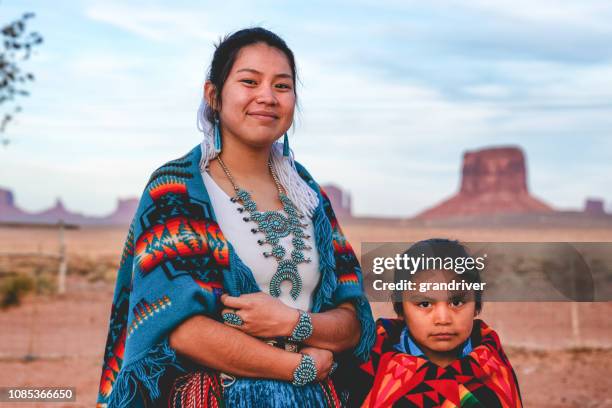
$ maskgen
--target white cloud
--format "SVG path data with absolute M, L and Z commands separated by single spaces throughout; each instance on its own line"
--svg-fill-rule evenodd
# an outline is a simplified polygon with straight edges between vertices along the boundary
M 91 54 L 85 52 L 68 62 L 69 68 L 76 74 L 82 75 L 86 74 L 91 77 L 97 77 L 111 75 L 116 75 L 120 73 L 125 74 L 130 71 L 146 67 L 146 59 L 133 56 L 106 54 L 99 53 Z
M 120 3 L 105 2 L 93 5 L 86 9 L 85 15 L 92 20 L 109 24 L 136 35 L 156 42 L 165 43 L 179 42 L 187 38 L 209 42 L 218 39 L 219 33 L 203 28 L 211 25 L 211 20 L 208 13 L 204 13 L 191 10 L 180 10 L 170 7 L 161 7 L 145 4 L 139 6 Z
M 612 28 L 609 23 L 609 19 L 612 14 L 612 7 L 610 3 L 597 0 L 574 1 L 558 0 L 539 0 L 535 2 L 527 0 L 497 0 L 493 1 L 483 0 L 460 0 L 451 2 L 456 6 L 493 13 L 506 18 L 510 17 L 533 22 L 542 22 L 585 26 L 610 32 Z
M 506 85 L 496 84 L 482 84 L 478 85 L 474 85 L 468 86 L 463 87 L 463 91 L 469 95 L 473 97 L 483 98 L 490 99 L 500 99 L 507 98 L 512 96 L 512 91 L 510 87 Z

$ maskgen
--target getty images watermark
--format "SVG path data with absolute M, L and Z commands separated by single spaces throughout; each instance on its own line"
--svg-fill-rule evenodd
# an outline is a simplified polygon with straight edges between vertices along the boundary
M 411 292 L 420 296 L 447 296 L 453 292 L 480 292 L 484 301 L 517 302 L 556 302 L 560 301 L 583 302 L 612 302 L 612 242 L 461 242 L 466 251 L 455 252 L 451 246 L 436 250 L 425 246 L 409 252 L 414 243 L 406 242 L 380 243 L 366 243 L 361 244 L 361 263 L 364 287 L 369 301 L 388 302 L 400 295 L 409 297 Z
M 485 262 L 487 254 L 475 257 L 453 257 L 427 256 L 423 254 L 413 256 L 403 253 L 388 257 L 373 257 L 371 272 L 376 275 L 381 275 L 387 272 L 400 272 L 404 275 L 413 275 L 418 271 L 452 271 L 459 275 L 472 271 L 481 271 L 485 269 Z M 448 282 L 416 282 L 410 279 L 396 279 L 392 281 L 374 278 L 372 285 L 373 289 L 379 291 L 418 291 L 422 293 L 430 291 L 457 291 L 484 290 L 486 282 L 471 282 L 464 280 L 452 280 Z

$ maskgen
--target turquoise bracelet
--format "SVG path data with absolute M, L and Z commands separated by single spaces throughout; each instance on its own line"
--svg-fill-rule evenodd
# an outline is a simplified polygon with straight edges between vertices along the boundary
M 289 338 L 290 341 L 297 342 L 303 342 L 311 336 L 313 332 L 313 327 L 312 320 L 309 313 L 300 310 L 300 315 L 299 320 L 292 332 L 291 336 Z
M 316 380 L 317 371 L 314 359 L 311 356 L 303 354 L 300 362 L 293 374 L 293 380 L 292 384 L 295 386 L 303 386 L 308 384 Z

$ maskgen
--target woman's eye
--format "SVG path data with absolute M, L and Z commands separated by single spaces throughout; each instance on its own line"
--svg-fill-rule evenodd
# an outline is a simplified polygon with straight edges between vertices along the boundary
M 427 301 L 424 301 L 417 304 L 417 306 L 421 308 L 429 308 L 431 305 L 431 303 Z
M 243 79 L 239 81 L 249 85 L 255 85 L 256 83 L 256 81 L 249 79 Z
M 276 87 L 282 89 L 291 89 L 291 86 L 287 84 L 277 84 Z

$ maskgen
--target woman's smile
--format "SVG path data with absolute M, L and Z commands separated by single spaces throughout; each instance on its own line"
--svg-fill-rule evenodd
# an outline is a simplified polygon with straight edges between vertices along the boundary
M 276 121 L 280 117 L 273 112 L 261 110 L 255 110 L 257 111 L 253 111 L 247 112 L 247 115 L 262 122 L 272 122 Z

